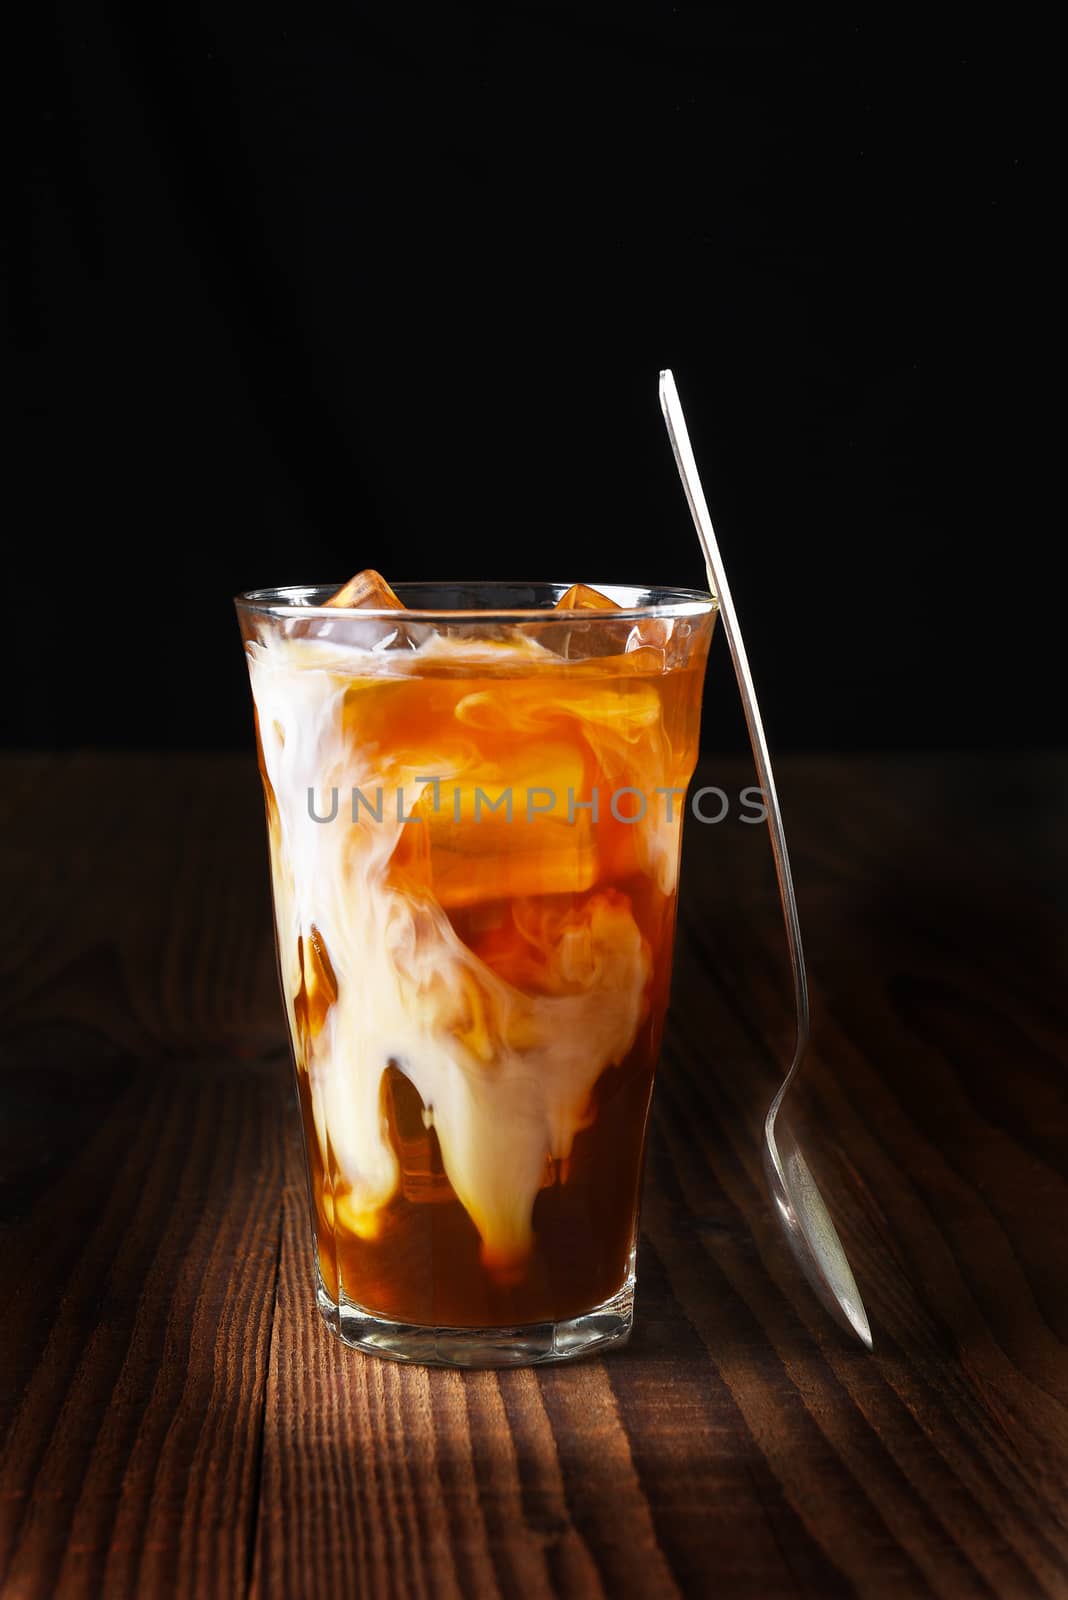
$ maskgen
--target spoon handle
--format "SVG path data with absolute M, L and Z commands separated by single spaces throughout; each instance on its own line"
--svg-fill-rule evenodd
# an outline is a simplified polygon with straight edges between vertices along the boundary
M 659 392 L 662 411 L 682 483 L 704 555 L 711 591 L 717 598 L 741 696 L 759 782 L 767 805 L 769 830 L 788 943 L 796 1006 L 796 1041 L 792 1065 L 769 1110 L 767 1121 L 771 1124 L 798 1066 L 809 1039 L 810 1021 L 808 983 L 794 886 L 782 815 L 766 737 L 742 635 L 695 460 L 682 407 L 672 372 L 667 368 L 660 373 Z

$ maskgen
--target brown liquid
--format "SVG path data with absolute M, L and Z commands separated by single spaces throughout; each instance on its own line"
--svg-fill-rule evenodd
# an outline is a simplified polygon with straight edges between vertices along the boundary
M 317 1130 L 310 1079 L 338 993 L 337 964 L 314 924 L 298 948 L 299 987 L 290 997 L 320 1273 L 327 1291 L 383 1317 L 426 1326 L 485 1327 L 560 1320 L 589 1310 L 618 1291 L 626 1280 L 636 1229 L 645 1132 L 669 986 L 676 896 L 637 829 L 612 817 L 608 797 L 626 785 L 642 791 L 650 811 L 663 817 L 666 803 L 655 787 L 685 787 L 695 760 L 703 651 L 688 669 L 658 673 L 648 651 L 518 674 L 445 671 L 353 683 L 342 712 L 344 739 L 383 751 L 428 751 L 426 772 L 435 772 L 435 754 L 459 736 L 473 757 L 473 777 L 463 777 L 458 825 L 448 784 L 436 815 L 424 793 L 421 822 L 402 829 L 388 867 L 390 885 L 443 906 L 462 943 L 520 995 L 565 994 L 596 905 L 607 898 L 636 922 L 648 959 L 636 1033 L 622 1059 L 600 1071 L 568 1155 L 555 1157 L 546 1146 L 542 1182 L 532 1204 L 533 1246 L 513 1259 L 487 1261 L 478 1227 L 448 1181 L 433 1113 L 396 1061 L 382 1062 L 380 1110 L 399 1169 L 398 1183 L 369 1228 L 344 1221 L 352 1193 L 321 1120 Z M 522 787 L 515 787 L 516 818 L 473 822 L 471 789 L 481 770 L 499 775 L 483 787 L 574 784 L 578 799 L 602 791 L 599 821 L 580 811 L 575 825 L 522 818 Z M 501 1022 L 478 984 L 451 1025 L 491 1075 Z M 276 875 L 282 870 L 277 807 L 261 754 Z M 584 695 L 593 697 L 587 714 L 574 714 Z M 505 1112 L 499 1136 L 510 1138 Z M 460 704 L 475 713 L 458 720 Z

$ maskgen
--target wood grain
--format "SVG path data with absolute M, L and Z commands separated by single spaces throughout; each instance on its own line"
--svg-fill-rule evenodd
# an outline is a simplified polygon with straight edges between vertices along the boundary
M 469 1375 L 395 1366 L 342 1349 L 313 1309 L 301 1145 L 276 999 L 261 811 L 255 771 L 245 758 L 80 756 L 7 759 L 0 791 L 3 1158 L 0 1594 L 13 1600 L 55 1596 L 466 1597 L 706 1596 L 1068 1597 L 1068 1025 L 1064 990 L 1067 760 L 1047 757 L 785 761 L 780 772 L 813 978 L 817 1033 L 801 1106 L 811 1150 L 865 1295 L 877 1346 L 870 1357 L 833 1328 L 797 1273 L 768 1206 L 759 1164 L 758 1127 L 790 1047 L 790 993 L 765 835 L 738 822 L 689 829 L 673 1009 L 650 1141 L 636 1331 L 627 1350 L 568 1368 Z M 704 780 L 735 788 L 749 776 L 739 764 L 711 764 Z

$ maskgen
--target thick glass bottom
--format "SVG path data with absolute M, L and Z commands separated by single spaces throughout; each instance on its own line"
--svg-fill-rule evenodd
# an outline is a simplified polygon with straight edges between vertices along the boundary
M 326 1324 L 346 1345 L 372 1355 L 409 1363 L 460 1368 L 516 1368 L 570 1360 L 625 1344 L 633 1323 L 635 1276 L 632 1268 L 622 1288 L 614 1296 L 583 1314 L 558 1322 L 544 1322 L 511 1327 L 473 1328 L 427 1327 L 397 1322 L 375 1315 L 342 1296 L 338 1304 L 328 1293 L 317 1273 L 317 1304 Z

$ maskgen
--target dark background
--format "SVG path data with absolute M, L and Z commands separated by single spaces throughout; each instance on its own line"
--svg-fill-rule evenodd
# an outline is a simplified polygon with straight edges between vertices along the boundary
M 240 17 L 223 7 L 135 8 L 103 16 L 60 6 L 30 64 L 28 272 L 16 291 L 14 333 L 27 415 L 13 475 L 27 490 L 11 540 L 21 603 L 7 632 L 16 668 L 5 716 L 13 744 L 214 747 L 248 744 L 252 720 L 230 596 L 246 586 L 338 580 L 369 564 L 393 579 L 482 576 L 701 584 L 701 564 L 656 404 L 658 368 L 675 367 L 776 748 L 1019 746 L 1062 742 L 1059 609 L 1047 545 L 1052 525 L 1033 488 L 1052 436 L 1045 421 L 1047 212 L 1035 174 L 1046 42 L 1003 16 L 887 13 L 878 22 L 841 8 L 795 8 L 784 22 L 757 7 L 567 5 L 459 6 L 308 6 Z M 729 746 L 740 738 L 723 640 L 712 657 L 708 739 Z

